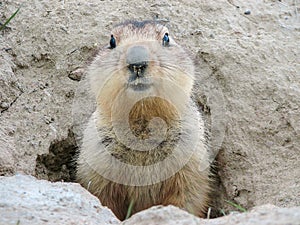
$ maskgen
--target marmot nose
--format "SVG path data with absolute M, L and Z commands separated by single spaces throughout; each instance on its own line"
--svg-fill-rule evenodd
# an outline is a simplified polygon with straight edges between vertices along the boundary
M 126 62 L 128 66 L 128 68 L 131 72 L 133 74 L 134 78 L 135 79 L 141 76 L 143 76 L 146 69 L 148 65 L 149 57 L 149 53 L 147 49 L 143 46 L 132 46 L 134 47 L 130 47 L 127 51 L 126 58 Z
M 136 78 L 144 76 L 144 71 L 146 70 L 147 66 L 147 62 L 142 62 L 138 64 L 129 64 L 129 66 L 128 67 L 131 72 L 134 76 L 133 78 L 136 79 Z

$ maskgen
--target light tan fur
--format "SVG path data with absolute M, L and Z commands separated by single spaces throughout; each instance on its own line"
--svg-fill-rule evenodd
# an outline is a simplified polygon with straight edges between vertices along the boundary
M 92 193 L 98 197 L 103 205 L 108 206 L 121 221 L 125 218 L 130 202 L 133 201 L 133 213 L 137 212 L 155 205 L 175 205 L 201 217 L 205 214 L 208 205 L 209 181 L 208 155 L 204 135 L 204 124 L 201 116 L 191 98 L 195 75 L 193 62 L 186 52 L 171 38 L 169 47 L 163 47 L 161 43 L 164 33 L 168 32 L 167 28 L 154 22 L 137 23 L 132 21 L 116 27 L 112 32 L 117 40 L 117 47 L 113 49 L 102 49 L 89 68 L 88 73 L 92 90 L 97 100 L 97 110 L 92 116 L 85 131 L 82 145 L 77 163 L 77 180 Z M 142 140 L 149 138 L 150 134 L 147 128 L 151 119 L 159 117 L 166 122 L 167 134 L 165 142 L 150 151 L 138 151 L 128 148 L 119 140 L 113 128 L 115 121 L 128 116 L 130 128 L 134 136 Z M 136 92 L 128 88 L 128 69 L 126 63 L 126 51 L 133 46 L 143 46 L 149 51 L 150 59 L 147 74 L 153 83 L 150 89 L 144 91 Z M 178 172 L 172 176 L 152 184 L 149 180 L 155 178 L 174 167 L 166 168 L 155 167 L 157 163 L 171 156 L 178 141 L 185 143 L 181 149 L 180 157 L 177 156 L 173 159 L 175 163 L 182 161 L 192 152 L 191 156 Z M 156 173 L 152 178 L 135 173 L 125 168 L 114 174 L 114 165 L 109 156 L 112 156 L 124 163 L 136 166 L 143 166 L 154 165 Z M 147 185 L 142 186 L 117 183 L 125 177 L 147 181 Z M 114 181 L 103 177 L 99 171 L 114 176 Z M 190 136 L 197 131 L 199 134 L 195 143 Z M 183 127 L 185 132 L 181 134 Z

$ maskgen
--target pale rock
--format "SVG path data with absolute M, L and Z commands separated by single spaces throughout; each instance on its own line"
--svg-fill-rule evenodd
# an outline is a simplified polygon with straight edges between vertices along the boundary
M 114 224 L 118 224 L 119 221 L 108 208 L 102 206 L 97 198 L 92 195 L 78 184 L 72 183 L 67 183 L 59 182 L 53 183 L 43 180 L 38 180 L 31 176 L 27 176 L 19 174 L 12 177 L 0 177 L 0 223 L 1 225 L 32 224 L 32 225 L 53 224 L 67 225 L 74 224 L 99 224 L 103 225 Z

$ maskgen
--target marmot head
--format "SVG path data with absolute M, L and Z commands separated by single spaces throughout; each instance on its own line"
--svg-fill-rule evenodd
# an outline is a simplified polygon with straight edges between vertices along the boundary
M 150 102 L 151 107 L 162 108 L 152 103 L 156 102 L 163 105 L 163 102 L 167 102 L 180 110 L 190 97 L 194 79 L 194 67 L 193 62 L 189 56 L 172 38 L 172 36 L 166 27 L 154 21 L 146 21 L 142 22 L 130 21 L 118 25 L 111 32 L 116 40 L 116 48 L 111 49 L 107 48 L 101 50 L 89 69 L 88 75 L 90 80 L 92 90 L 96 97 L 98 105 L 103 113 L 111 114 L 112 108 L 114 104 L 120 107 L 120 111 L 125 107 L 134 106 L 130 103 L 137 103 L 146 105 Z M 168 46 L 163 46 L 162 40 L 165 33 L 169 33 L 170 41 Z M 169 111 L 166 109 L 160 109 L 163 111 Z

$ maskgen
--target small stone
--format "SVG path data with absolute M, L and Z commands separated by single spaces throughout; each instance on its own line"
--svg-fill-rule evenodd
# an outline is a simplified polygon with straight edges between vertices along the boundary
M 251 13 L 252 12 L 248 9 L 243 13 L 246 15 L 250 15 Z
M 4 110 L 8 109 L 10 105 L 8 105 L 10 104 L 6 102 L 2 102 L 0 106 L 0 108 L 4 109 Z
M 190 34 L 193 35 L 201 35 L 202 37 L 203 33 L 200 29 L 196 29 L 195 31 Z
M 45 123 L 48 124 L 52 123 L 53 121 L 54 123 L 54 118 L 48 116 L 44 116 L 44 118 L 43 118 Z
M 72 98 L 76 95 L 75 94 L 73 90 L 69 90 L 71 91 L 67 92 L 65 96 L 68 98 Z
M 83 68 L 79 68 L 71 72 L 68 76 L 69 78 L 76 81 L 80 81 L 84 73 L 84 69 Z
M 12 137 L 13 136 L 14 136 L 16 130 L 13 128 L 8 128 L 7 134 Z

